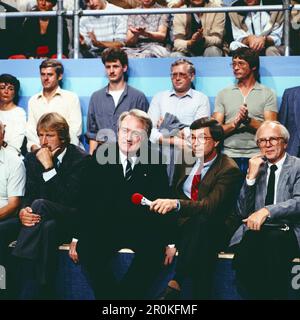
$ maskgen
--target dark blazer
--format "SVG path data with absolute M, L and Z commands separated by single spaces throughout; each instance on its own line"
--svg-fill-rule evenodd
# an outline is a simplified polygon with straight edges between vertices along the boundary
M 282 99 L 279 115 L 279 120 L 288 130 L 290 134 L 290 139 L 288 145 L 287 152 L 291 155 L 296 156 L 300 156 L 300 111 L 299 107 L 300 101 L 300 86 L 297 87 L 289 88 L 285 90 Z
M 79 247 L 84 250 L 92 252 L 94 245 L 99 251 L 99 247 L 121 248 L 128 247 L 134 250 L 138 247 L 149 244 L 153 244 L 153 246 L 164 246 L 172 242 L 171 227 L 169 223 L 171 215 L 167 215 L 163 216 L 150 211 L 147 206 L 134 205 L 131 201 L 131 195 L 137 192 L 143 194 L 147 199 L 152 200 L 159 198 L 165 198 L 170 196 L 166 168 L 160 158 L 160 163 L 156 164 L 150 164 L 150 158 L 144 163 L 136 163 L 133 170 L 133 175 L 130 181 L 126 182 L 124 178 L 123 169 L 122 165 L 119 159 L 119 150 L 117 144 L 105 145 L 108 146 L 110 155 L 115 155 L 110 159 L 114 163 L 109 163 L 101 164 L 97 163 L 97 159 L 104 145 L 100 146 L 94 154 L 93 158 L 94 164 L 94 171 L 93 184 L 91 184 L 89 190 L 90 198 L 86 201 L 85 206 L 89 213 L 89 220 L 82 219 L 82 231 L 79 241 Z M 152 151 L 148 148 L 148 156 Z M 156 155 L 158 151 L 153 151 Z
M 233 213 L 237 198 L 241 182 L 241 173 L 236 163 L 230 158 L 223 154 L 219 154 L 199 185 L 199 201 L 192 201 L 183 193 L 183 185 L 188 176 L 188 167 L 185 165 L 177 165 L 175 170 L 174 185 L 176 196 L 180 199 L 179 224 L 192 223 L 196 220 L 199 221 L 212 223 L 214 227 L 216 236 L 219 237 L 219 243 L 224 242 L 229 236 L 231 226 L 225 226 L 229 222 L 229 218 Z
M 80 206 L 84 187 L 87 183 L 89 167 L 91 163 L 91 157 L 82 150 L 73 144 L 69 144 L 60 166 L 57 170 L 57 175 L 45 183 L 43 176 L 44 169 L 41 163 L 37 159 L 35 153 L 29 153 L 25 159 L 26 173 L 27 179 L 25 189 L 25 194 L 22 205 L 23 207 L 30 206 L 33 201 L 37 199 L 46 199 L 71 208 L 76 208 Z

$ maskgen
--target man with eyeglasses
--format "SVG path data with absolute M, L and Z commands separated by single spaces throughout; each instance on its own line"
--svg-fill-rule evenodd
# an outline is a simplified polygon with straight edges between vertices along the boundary
M 178 199 L 158 199 L 152 202 L 150 209 L 160 214 L 165 215 L 175 211 L 180 229 L 180 235 L 177 245 L 179 253 L 175 277 L 169 282 L 168 287 L 160 298 L 165 299 L 173 299 L 180 298 L 180 291 L 184 282 L 189 277 L 192 281 L 192 299 L 208 299 L 212 297 L 212 281 L 217 252 L 225 247 L 229 237 L 226 233 L 230 232 L 226 227 L 230 215 L 233 211 L 238 193 L 241 176 L 240 170 L 234 161 L 220 152 L 224 136 L 222 127 L 216 120 L 209 118 L 202 118 L 193 122 L 190 127 L 191 131 L 192 153 L 191 162 L 185 157 L 185 163 L 176 165 L 173 188 Z M 174 255 L 177 248 L 173 248 Z
M 292 259 L 299 254 L 300 234 L 300 159 L 289 155 L 286 151 L 289 135 L 287 129 L 277 121 L 265 121 L 257 131 L 255 140 L 261 152 L 249 159 L 249 170 L 238 200 L 237 215 L 241 220 L 242 224 L 231 240 L 231 245 L 237 245 L 234 261 L 238 283 L 247 295 L 246 298 L 257 299 L 288 299 L 288 282 Z
M 283 12 L 277 11 L 261 11 L 257 12 L 251 11 L 251 6 L 262 6 L 270 4 L 282 4 L 282 0 L 238 0 L 232 6 L 249 6 L 249 12 L 233 12 L 229 13 L 232 28 L 233 40 L 230 44 L 230 51 L 234 51 L 238 48 L 243 47 L 248 47 L 255 51 L 260 55 L 273 56 L 278 56 L 283 55 L 282 37 L 283 31 Z
M 260 63 L 258 54 L 254 51 L 248 48 L 239 48 L 234 53 L 232 59 L 232 67 L 237 83 L 224 89 L 217 94 L 215 102 L 215 108 L 213 116 L 223 127 L 226 137 L 224 143 L 224 153 L 233 158 L 238 164 L 245 176 L 248 168 L 248 160 L 258 152 L 258 148 L 254 140 L 254 136 L 256 131 L 265 120 L 277 120 L 277 115 L 278 111 L 276 95 L 274 91 L 258 82 L 260 77 L 259 72 Z
M 149 108 L 148 113 L 153 123 L 153 127 L 150 138 L 151 142 L 163 145 L 167 145 L 167 150 L 172 149 L 175 145 L 180 151 L 186 146 L 190 136 L 189 126 L 193 121 L 202 117 L 210 116 L 210 106 L 208 97 L 201 92 L 193 89 L 193 82 L 196 72 L 193 63 L 185 59 L 177 59 L 171 66 L 171 77 L 173 89 L 160 92 L 153 97 Z M 177 128 L 175 125 L 167 127 L 162 126 L 163 123 L 167 114 L 174 116 L 178 122 Z M 171 184 L 173 175 L 173 171 L 172 167 L 169 167 L 168 172 L 170 183 Z M 162 130 L 163 127 L 167 129 Z M 177 130 L 170 130 L 172 129 L 179 129 Z

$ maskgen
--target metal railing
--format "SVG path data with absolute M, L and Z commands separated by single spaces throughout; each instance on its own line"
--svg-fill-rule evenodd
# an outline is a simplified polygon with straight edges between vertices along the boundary
M 120 11 L 86 10 L 82 10 L 79 5 L 79 0 L 74 0 L 74 10 L 63 10 L 63 0 L 57 0 L 57 10 L 44 12 L 39 11 L 27 12 L 0 12 L 0 19 L 7 18 L 34 17 L 50 17 L 57 16 L 58 31 L 57 40 L 57 56 L 59 60 L 62 56 L 63 48 L 63 17 L 73 17 L 74 19 L 73 29 L 74 43 L 74 59 L 78 59 L 79 49 L 79 20 L 81 16 L 101 16 L 130 15 L 153 14 L 168 14 L 191 13 L 216 13 L 221 12 L 225 13 L 230 12 L 245 12 L 250 11 L 254 12 L 265 11 L 284 11 L 284 33 L 285 57 L 290 55 L 289 35 L 290 33 L 290 15 L 292 10 L 300 10 L 300 5 L 292 5 L 289 0 L 283 0 L 283 5 L 250 6 L 220 7 L 198 8 L 170 8 L 148 9 L 120 9 Z

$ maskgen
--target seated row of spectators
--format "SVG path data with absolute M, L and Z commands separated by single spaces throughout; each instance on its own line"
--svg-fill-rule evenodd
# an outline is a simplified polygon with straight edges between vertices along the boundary
M 278 109 L 274 92 L 259 83 L 259 55 L 250 48 L 240 48 L 233 54 L 232 63 L 236 84 L 226 88 L 217 95 L 213 120 L 208 118 L 210 111 L 208 99 L 203 93 L 192 89 L 195 72 L 193 64 L 185 59 L 179 59 L 171 65 L 172 89 L 161 92 L 154 96 L 149 108 L 145 95 L 125 82 L 125 74 L 128 68 L 127 55 L 120 49 L 108 49 L 101 55 L 108 78 L 108 85 L 93 94 L 90 102 L 87 128 L 94 165 L 84 152 L 75 146 L 79 132 L 73 129 L 83 121 L 74 122 L 70 115 L 78 115 L 75 95 L 60 88 L 59 81 L 64 77 L 61 62 L 46 60 L 39 66 L 43 90 L 30 99 L 28 108 L 29 118 L 27 132 L 34 131 L 36 136 L 29 145 L 31 153 L 26 158 L 27 179 L 24 202 L 19 217 L 23 225 L 21 232 L 18 220 L 14 221 L 15 229 L 1 244 L 7 249 L 6 241 L 19 238 L 13 254 L 19 258 L 26 258 L 38 267 L 32 269 L 40 284 L 53 283 L 52 274 L 46 274 L 54 265 L 53 255 L 57 252 L 57 241 L 71 241 L 69 255 L 76 264 L 79 260 L 86 265 L 97 297 L 107 298 L 111 292 L 102 289 L 106 285 L 121 297 L 142 298 L 157 273 L 163 256 L 167 265 L 172 262 L 177 246 L 180 253 L 176 276 L 169 284 L 171 290 L 180 291 L 185 276 L 191 276 L 193 281 L 194 298 L 210 298 L 212 272 L 217 253 L 229 238 L 225 223 L 235 203 L 240 177 L 239 167 L 249 174 L 240 197 L 239 214 L 245 219 L 232 244 L 240 242 L 246 226 L 249 230 L 237 251 L 237 261 L 241 279 L 246 287 L 249 270 L 255 270 L 255 279 L 249 284 L 254 285 L 253 297 L 286 298 L 286 277 L 291 259 L 298 254 L 297 239 L 299 235 L 288 216 L 296 215 L 299 210 L 298 190 L 299 160 L 285 155 L 289 136 L 286 130 L 276 122 Z M 165 143 L 175 148 L 193 151 L 198 159 L 189 173 L 178 166 L 172 181 L 173 171 L 159 166 L 140 167 L 140 153 L 136 153 L 144 136 L 161 148 Z M 135 263 L 119 289 L 115 291 L 110 282 L 111 278 L 105 267 L 114 253 L 125 246 L 133 249 L 137 254 Z M 3 75 L 0 79 L 0 108 L 5 112 L 16 109 L 18 82 L 13 76 Z M 149 208 L 159 214 L 154 215 L 131 205 L 130 198 L 132 193 L 138 190 L 151 200 L 169 197 L 167 175 L 170 183 L 176 184 L 178 194 L 169 194 L 173 199 L 158 199 Z M 164 238 L 173 225 L 164 219 L 169 226 L 160 229 L 159 217 L 169 212 L 176 215 L 179 211 L 178 222 L 183 223 L 179 238 L 170 234 Z M 117 140 L 121 163 L 100 164 L 107 142 L 116 147 Z M 282 192 L 274 192 L 274 179 L 272 189 L 269 177 L 267 189 L 267 172 L 273 173 L 269 166 L 274 163 L 289 174 L 276 178 Z M 281 222 L 270 231 L 258 233 L 264 222 L 275 222 L 284 217 L 289 220 L 289 232 L 283 231 Z M 0 154 L 9 154 L 4 131 L 12 124 L 0 118 Z M 51 219 L 63 228 L 63 238 L 56 238 L 52 244 Z M 23 185 L 17 194 L 5 191 L 5 206 L 7 210 L 7 199 L 24 195 L 24 169 L 21 168 L 23 178 L 18 185 Z M 80 226 L 76 224 L 76 217 L 82 199 L 85 205 L 81 214 L 91 213 L 96 219 L 80 219 Z M 254 195 L 248 202 L 244 198 L 257 179 L 258 183 L 254 213 Z M 99 133 L 103 129 L 115 132 L 115 140 L 101 140 Z M 259 245 L 261 233 L 263 243 L 283 243 L 274 250 Z M 18 208 L 19 199 L 12 199 L 14 203 L 6 217 Z M 101 246 L 106 253 L 95 258 L 94 251 Z M 5 219 L 0 225 L 5 232 L 11 228 Z M 101 202 L 85 201 L 95 192 L 91 199 L 101 196 Z M 259 168 L 265 170 L 264 178 L 258 176 Z M 224 154 L 219 154 L 224 137 Z M 194 252 L 201 252 L 201 259 L 197 256 Z M 119 195 L 118 201 L 114 201 L 115 194 Z M 243 168 L 249 163 L 249 170 Z M 103 147 L 95 151 L 99 144 Z M 259 148 L 262 154 L 257 156 Z
M 118 16 L 86 16 L 80 18 L 80 50 L 82 57 L 98 57 L 107 47 L 124 47 L 129 57 L 208 56 L 224 56 L 242 46 L 247 46 L 263 55 L 283 55 L 284 51 L 283 34 L 283 12 L 277 11 L 270 11 L 254 12 L 248 12 L 214 13 L 175 14 L 173 15 L 162 14 Z M 6 58 L 12 55 L 22 55 L 27 58 L 36 58 L 51 57 L 57 53 L 57 28 L 56 17 L 41 17 L 37 18 L 16 19 L 16 24 L 8 23 L 6 30 L 1 30 L 0 36 L 8 45 L 0 57 Z M 72 56 L 73 25 L 71 19 L 64 19 L 63 30 L 63 53 L 65 57 Z M 36 5 L 32 7 L 33 1 L 15 4 L 19 9 L 28 10 L 31 6 L 33 11 L 52 11 L 58 0 L 36 0 Z M 187 0 L 167 4 L 174 7 L 200 7 L 211 8 L 221 6 L 220 1 L 212 0 Z M 85 0 L 80 7 L 95 10 L 103 10 L 112 12 L 122 8 L 104 0 Z M 293 11 L 291 21 L 291 53 L 296 55 L 299 51 L 297 38 L 299 38 L 298 23 L 299 15 L 297 11 Z M 231 6 L 250 6 L 271 4 L 266 0 L 238 0 Z M 154 0 L 140 0 L 138 7 L 144 9 L 153 9 L 163 7 Z M 115 1 L 111 2 L 128 7 L 133 7 L 137 3 L 125 4 Z M 8 12 L 17 10 L 0 1 Z M 63 3 L 66 9 L 73 9 L 73 5 L 67 1 Z M 281 0 L 276 0 L 274 4 L 281 4 Z

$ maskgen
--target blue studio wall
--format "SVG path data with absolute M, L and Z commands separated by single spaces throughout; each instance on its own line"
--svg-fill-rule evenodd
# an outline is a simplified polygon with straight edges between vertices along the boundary
M 63 84 L 63 88 L 76 92 L 79 95 L 84 119 L 84 132 L 86 125 L 86 121 L 89 99 L 92 93 L 96 90 L 105 86 L 107 82 L 103 66 L 100 59 L 90 59 L 68 60 L 62 60 L 65 70 Z M 170 66 L 174 59 L 168 58 L 163 59 L 131 59 L 129 62 L 129 84 L 144 92 L 149 101 L 157 92 L 171 88 L 170 73 Z M 230 65 L 232 58 L 206 58 L 200 57 L 191 59 L 195 65 L 196 69 L 196 78 L 194 82 L 196 89 L 203 91 L 210 99 L 212 112 L 213 110 L 215 97 L 218 92 L 225 87 L 233 83 L 234 79 Z M 296 86 L 300 86 L 300 57 L 294 56 L 292 57 L 261 57 L 261 64 L 260 71 L 262 84 L 270 87 L 275 90 L 278 98 L 279 106 L 284 89 Z M 42 60 L 0 60 L 0 73 L 10 73 L 16 76 L 21 82 L 21 91 L 19 105 L 26 110 L 28 99 L 34 94 L 41 90 L 41 85 L 39 77 L 39 66 Z

